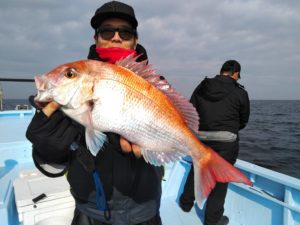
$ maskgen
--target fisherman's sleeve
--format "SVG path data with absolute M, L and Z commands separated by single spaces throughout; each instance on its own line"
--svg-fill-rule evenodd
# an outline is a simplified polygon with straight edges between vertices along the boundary
M 123 153 L 122 149 L 121 151 L 120 138 L 121 138 L 119 134 L 109 132 L 107 133 L 106 133 L 108 140 L 111 145 L 111 146 L 115 146 L 112 148 L 118 152 Z
M 197 99 L 200 91 L 201 85 L 203 81 L 196 87 L 196 88 L 193 92 L 191 97 L 190 100 L 190 101 L 197 110 L 198 105 L 198 101 Z
M 195 90 L 192 94 L 191 98 L 190 99 L 191 104 L 192 103 L 195 108 L 197 107 L 197 103 L 195 94 Z
M 53 164 L 64 165 L 68 163 L 70 152 L 70 146 L 79 134 L 79 131 L 70 118 L 66 117 L 61 111 L 57 110 L 51 117 L 47 117 L 42 111 L 37 111 L 34 116 L 27 129 L 26 134 L 27 139 L 33 144 L 33 158 L 37 166 L 37 161 L 39 161 L 38 164 Z
M 249 99 L 248 94 L 245 90 L 243 93 L 243 97 L 241 101 L 240 114 L 240 128 L 238 129 L 243 129 L 247 124 L 249 119 L 250 113 L 250 103 Z

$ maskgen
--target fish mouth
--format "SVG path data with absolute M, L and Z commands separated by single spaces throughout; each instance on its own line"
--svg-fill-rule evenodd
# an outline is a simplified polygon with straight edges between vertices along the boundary
M 45 75 L 41 75 L 43 76 L 36 76 L 35 79 L 34 77 L 37 90 L 37 93 L 34 99 L 34 102 L 39 106 L 44 106 L 46 105 L 53 100 L 50 96 L 54 86 L 50 83 L 48 81 Z
M 52 98 L 51 99 L 45 91 L 40 91 L 38 90 L 37 94 L 34 99 L 34 101 L 38 106 L 42 107 L 46 106 L 49 102 L 53 101 Z

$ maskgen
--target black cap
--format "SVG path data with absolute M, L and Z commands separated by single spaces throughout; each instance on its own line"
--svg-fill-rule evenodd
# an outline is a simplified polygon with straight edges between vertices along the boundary
M 104 4 L 99 8 L 96 10 L 95 14 L 92 18 L 91 21 L 91 26 L 95 29 L 97 29 L 103 21 L 109 18 L 118 18 L 123 19 L 127 21 L 131 24 L 134 29 L 136 29 L 138 25 L 138 21 L 137 21 L 135 16 L 134 9 L 130 6 L 124 3 L 116 1 L 112 1 Z
M 239 72 L 239 74 L 241 70 L 241 66 L 239 62 L 235 60 L 229 60 L 225 62 L 222 66 L 221 71 L 220 69 L 220 74 L 222 74 L 224 72 Z

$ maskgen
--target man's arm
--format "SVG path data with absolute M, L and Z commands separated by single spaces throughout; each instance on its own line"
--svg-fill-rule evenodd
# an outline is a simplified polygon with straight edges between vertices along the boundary
M 248 95 L 248 94 L 245 90 L 243 98 L 241 102 L 240 115 L 240 128 L 238 129 L 242 129 L 245 128 L 248 122 L 250 114 L 250 103 Z
M 37 110 L 37 111 L 29 125 L 26 132 L 26 136 L 28 140 L 32 142 L 34 151 L 33 150 L 33 154 L 37 154 L 46 163 L 63 163 L 67 162 L 70 150 L 70 146 L 72 142 L 76 139 L 80 132 L 79 127 L 74 124 L 71 119 L 65 116 L 61 111 L 56 109 L 60 106 L 56 103 L 50 103 L 41 110 Z

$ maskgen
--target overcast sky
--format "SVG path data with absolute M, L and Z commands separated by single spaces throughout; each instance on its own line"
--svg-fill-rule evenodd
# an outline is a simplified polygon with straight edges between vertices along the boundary
M 133 6 L 138 20 L 139 41 L 147 50 L 150 62 L 176 89 L 188 98 L 194 89 L 205 76 L 212 77 L 218 73 L 223 62 L 229 59 L 236 59 L 241 63 L 242 67 L 240 83 L 245 86 L 251 99 L 300 99 L 300 0 L 294 0 L 198 0 L 128 0 L 124 2 Z M 95 10 L 107 1 L 85 0 L 66 0 L 62 1 L 44 0 L 0 0 L 0 77 L 23 78 L 32 78 L 36 75 L 47 72 L 56 66 L 67 62 L 87 58 L 89 46 L 93 43 L 93 31 L 90 25 L 90 19 L 94 14 Z M 2 83 L 6 98 L 24 98 L 36 92 L 33 84 L 20 84 Z

